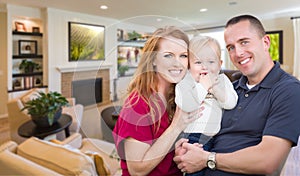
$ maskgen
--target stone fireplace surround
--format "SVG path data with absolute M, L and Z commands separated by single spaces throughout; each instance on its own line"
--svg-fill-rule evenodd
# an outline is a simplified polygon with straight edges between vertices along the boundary
M 72 97 L 72 81 L 100 78 L 102 78 L 102 102 L 96 104 L 99 106 L 104 105 L 110 103 L 110 71 L 109 67 L 105 67 L 100 69 L 98 68 L 86 67 L 84 68 L 79 69 L 77 68 L 76 70 L 69 68 L 56 68 L 60 71 L 61 75 L 61 92 L 63 96 L 68 97 Z

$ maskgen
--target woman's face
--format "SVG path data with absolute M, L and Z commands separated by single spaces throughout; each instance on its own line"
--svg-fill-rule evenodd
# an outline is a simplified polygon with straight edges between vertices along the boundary
M 188 47 L 184 40 L 179 39 L 171 37 L 167 37 L 169 38 L 164 38 L 160 40 L 159 49 L 155 60 L 153 64 L 156 66 L 156 71 L 158 75 L 160 81 L 163 81 L 167 83 L 178 83 L 183 77 L 185 75 L 188 64 Z

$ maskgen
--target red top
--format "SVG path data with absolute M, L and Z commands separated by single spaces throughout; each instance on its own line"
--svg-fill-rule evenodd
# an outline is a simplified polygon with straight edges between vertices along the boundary
M 149 111 L 149 106 L 141 97 L 139 100 L 136 94 L 131 94 L 130 97 L 136 96 L 130 101 L 133 102 L 129 108 L 129 106 L 123 107 L 121 111 L 113 132 L 113 134 L 118 153 L 121 158 L 122 175 L 126 176 L 130 175 L 128 171 L 126 162 L 124 154 L 124 139 L 130 137 L 148 144 L 151 145 L 155 142 L 155 140 L 161 136 L 161 135 L 170 125 L 167 112 L 165 110 L 164 105 L 162 101 L 159 102 L 161 114 L 163 114 L 162 117 L 156 117 L 156 119 L 162 121 L 157 132 L 156 128 L 159 122 L 157 121 L 153 125 Z M 171 152 L 167 154 L 163 160 L 148 174 L 152 176 L 157 175 L 173 175 L 183 175 L 181 171 L 177 167 L 177 166 L 173 160 L 174 154 L 175 154 L 173 149 Z M 128 98 L 124 104 L 128 103 Z M 154 114 L 159 114 L 158 112 Z

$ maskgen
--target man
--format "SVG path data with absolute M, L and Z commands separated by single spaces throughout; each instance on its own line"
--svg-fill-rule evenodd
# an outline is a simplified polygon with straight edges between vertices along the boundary
M 243 74 L 240 80 L 234 82 L 234 87 L 238 94 L 239 98 L 237 106 L 232 110 L 225 110 L 223 116 L 221 130 L 215 137 L 211 154 L 205 151 L 198 145 L 188 144 L 185 139 L 179 140 L 176 144 L 176 156 L 174 159 L 178 166 L 183 172 L 191 173 L 207 167 L 206 171 L 206 175 L 212 176 L 247 175 L 252 175 L 256 174 L 261 175 L 274 174 L 281 169 L 291 148 L 297 144 L 300 133 L 300 106 L 300 82 L 282 70 L 279 63 L 273 62 L 268 51 L 270 46 L 270 38 L 266 34 L 261 22 L 255 17 L 248 15 L 242 15 L 233 18 L 227 22 L 225 29 L 224 35 L 226 46 L 232 62 Z

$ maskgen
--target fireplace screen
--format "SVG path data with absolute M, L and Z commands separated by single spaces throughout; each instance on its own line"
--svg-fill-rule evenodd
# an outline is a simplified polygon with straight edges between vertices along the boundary
M 81 104 L 84 106 L 96 104 L 102 102 L 102 78 L 95 78 L 97 79 L 92 79 L 80 80 L 72 81 L 72 98 L 73 96 L 76 100 L 76 103 Z

